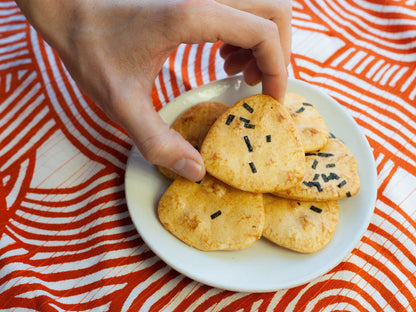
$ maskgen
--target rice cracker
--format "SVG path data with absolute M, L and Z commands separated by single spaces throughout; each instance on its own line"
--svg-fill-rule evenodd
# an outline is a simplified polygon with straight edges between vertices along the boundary
M 179 134 L 199 151 L 202 145 L 202 143 L 208 131 L 217 118 L 226 110 L 229 109 L 227 105 L 223 103 L 214 101 L 204 101 L 206 102 L 201 102 L 193 106 L 180 115 L 174 123 L 171 128 L 178 132 Z M 177 176 L 177 174 L 170 170 L 161 166 L 157 166 L 160 172 L 170 179 L 174 180 Z
M 300 183 L 304 175 L 305 169 L 305 156 L 299 133 L 288 111 L 278 102 L 268 95 L 255 95 L 243 99 L 237 102 L 218 118 L 209 131 L 202 145 L 201 152 L 206 168 L 209 173 L 225 183 L 241 190 L 258 193 L 273 192 L 286 189 Z
M 284 199 L 268 194 L 264 194 L 265 223 L 263 233 L 264 237 L 278 245 L 301 253 L 312 253 L 322 249 L 331 239 L 337 226 L 339 214 L 339 207 L 337 201 L 320 202 L 307 202 Z
M 329 135 L 326 124 L 324 120 L 316 108 L 301 95 L 291 92 L 286 92 L 284 105 L 288 110 L 292 117 L 296 126 L 299 131 L 301 140 L 303 144 L 305 152 L 309 152 L 318 150 L 322 148 L 326 145 Z
M 264 221 L 264 208 L 261 194 L 255 194 L 238 190 L 227 185 L 207 174 L 199 184 L 179 177 L 170 185 L 160 200 L 158 206 L 158 216 L 164 227 L 183 242 L 197 249 L 206 251 L 213 250 L 236 250 L 248 247 L 255 243 L 262 236 Z
M 350 197 L 358 193 L 360 186 L 360 181 L 357 162 L 355 158 L 341 140 L 330 137 L 327 144 L 322 150 L 314 152 L 306 153 L 306 171 L 303 181 L 294 187 L 283 191 L 272 193 L 278 196 L 284 198 L 308 201 L 321 201 L 336 200 L 341 198 Z

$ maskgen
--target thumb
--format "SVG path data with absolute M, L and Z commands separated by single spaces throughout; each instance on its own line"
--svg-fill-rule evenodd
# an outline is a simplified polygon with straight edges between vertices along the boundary
M 198 151 L 178 133 L 167 125 L 161 118 L 154 108 L 150 98 L 144 98 L 141 102 L 136 99 L 133 103 L 130 101 L 122 106 L 118 107 L 116 116 L 117 120 L 125 129 L 129 134 L 140 152 L 146 160 L 156 165 L 160 165 L 175 172 L 179 175 L 193 181 L 199 181 L 205 176 L 205 170 L 202 158 Z
M 177 132 L 173 129 L 167 128 L 163 122 L 159 117 L 161 123 L 159 127 L 147 133 L 148 129 L 143 129 L 140 135 L 145 137 L 144 141 L 136 140 L 138 141 L 137 146 L 142 155 L 150 162 L 155 164 L 160 165 L 173 171 L 179 175 L 193 181 L 200 181 L 205 174 L 204 164 L 202 158 L 196 149 Z

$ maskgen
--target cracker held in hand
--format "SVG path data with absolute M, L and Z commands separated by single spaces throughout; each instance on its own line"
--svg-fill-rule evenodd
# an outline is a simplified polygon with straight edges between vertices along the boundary
M 322 148 L 326 145 L 329 135 L 324 119 L 321 116 L 316 108 L 302 96 L 298 94 L 290 92 L 287 92 L 285 98 L 284 106 L 287 108 L 293 119 L 300 133 L 300 138 L 303 144 L 305 152 L 309 152 L 318 150 Z
M 319 202 L 307 202 L 283 199 L 269 194 L 264 194 L 265 223 L 263 232 L 263 236 L 278 245 L 302 253 L 312 253 L 318 251 L 328 244 L 334 233 L 338 222 L 339 208 L 337 201 Z
M 251 246 L 261 237 L 264 223 L 264 212 L 262 195 L 237 190 L 221 182 L 207 174 L 199 184 L 179 177 L 170 185 L 160 200 L 158 207 L 159 218 L 164 227 L 183 242 L 195 248 L 206 251 L 213 250 L 237 250 Z
M 240 100 L 221 115 L 211 128 L 204 141 L 201 150 L 201 154 L 208 172 L 223 182 L 241 190 L 258 193 L 273 192 L 286 189 L 300 183 L 304 175 L 304 167 L 305 159 L 303 147 L 299 138 L 299 133 L 288 111 L 278 102 L 268 95 L 255 95 Z
M 171 128 L 178 132 L 186 140 L 198 150 L 200 150 L 203 141 L 209 129 L 219 116 L 228 109 L 227 105 L 219 102 L 211 101 L 204 101 L 193 106 L 180 115 Z M 170 170 L 161 166 L 157 166 L 160 172 L 172 180 L 176 178 L 177 174 Z
M 353 196 L 359 191 L 360 185 L 360 179 L 358 173 L 358 166 L 355 158 L 341 140 L 334 138 L 329 138 L 327 145 L 321 151 L 306 153 L 306 171 L 303 181 L 294 187 L 280 192 L 273 193 L 280 197 L 308 201 L 324 201 L 333 200 Z

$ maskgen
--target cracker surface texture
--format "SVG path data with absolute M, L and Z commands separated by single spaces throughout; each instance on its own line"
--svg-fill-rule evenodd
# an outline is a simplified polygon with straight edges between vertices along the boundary
M 217 250 L 236 250 L 248 247 L 255 243 L 262 235 L 264 223 L 264 211 L 262 195 L 237 190 L 227 185 L 207 174 L 201 182 L 197 183 L 178 177 L 168 188 L 160 200 L 158 206 L 158 216 L 164 227 L 183 242 L 197 249 L 206 251 Z
M 302 253 L 311 253 L 319 251 L 327 245 L 331 239 L 337 226 L 339 213 L 338 201 L 320 202 L 303 202 L 284 199 L 268 194 L 264 194 L 265 222 L 263 236 L 278 245 L 282 247 Z
M 326 124 L 319 112 L 309 101 L 299 94 L 291 92 L 286 92 L 284 106 L 287 108 L 293 119 L 295 124 L 299 131 L 301 140 L 303 144 L 305 152 L 309 152 L 318 150 L 322 148 L 326 145 L 329 135 Z
M 241 190 L 258 193 L 273 192 L 290 188 L 300 183 L 304 175 L 305 169 L 305 156 L 299 133 L 289 113 L 282 105 L 271 97 L 266 95 L 255 95 L 243 99 L 237 102 L 218 118 L 209 131 L 202 145 L 201 154 L 204 160 L 207 172 L 211 174 L 223 182 Z
M 200 149 L 207 133 L 212 125 L 223 112 L 228 109 L 227 105 L 223 103 L 214 101 L 203 101 L 191 107 L 179 116 L 173 124 L 171 128 L 176 131 L 193 146 L 200 151 Z M 173 181 L 178 175 L 170 170 L 162 166 L 158 166 L 159 171 Z
M 284 198 L 308 201 L 321 201 L 336 200 L 342 198 L 349 197 L 357 194 L 360 187 L 360 180 L 358 172 L 358 165 L 356 160 L 344 143 L 340 140 L 336 138 L 329 138 L 327 145 L 319 151 L 308 153 L 306 155 L 306 171 L 302 182 L 291 188 L 283 191 L 272 193 L 278 196 Z

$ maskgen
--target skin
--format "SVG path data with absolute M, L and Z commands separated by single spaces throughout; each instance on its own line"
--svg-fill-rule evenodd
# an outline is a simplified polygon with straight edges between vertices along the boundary
M 205 173 L 203 161 L 199 153 L 176 132 L 163 122 L 153 107 L 151 93 L 153 84 L 165 61 L 180 43 L 190 44 L 222 41 L 220 55 L 225 59 L 224 68 L 229 75 L 243 72 L 245 80 L 250 86 L 262 81 L 263 92 L 279 100 L 283 100 L 287 82 L 287 67 L 290 56 L 291 32 L 291 0 L 119 0 L 16 0 L 23 13 L 39 33 L 57 52 L 71 75 L 83 92 L 99 105 L 105 113 L 127 131 L 142 154 L 149 162 L 166 167 L 193 181 L 201 180 Z

